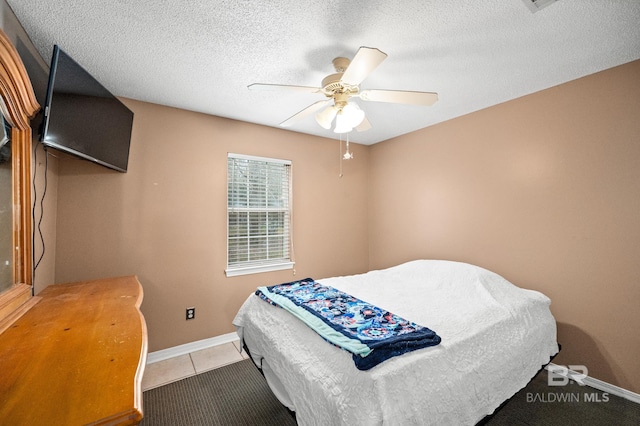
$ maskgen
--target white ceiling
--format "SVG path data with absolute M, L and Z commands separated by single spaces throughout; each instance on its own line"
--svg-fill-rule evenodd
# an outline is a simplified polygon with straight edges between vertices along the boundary
M 261 92 L 246 89 L 253 82 L 316 86 L 334 70 L 331 61 L 336 56 L 353 57 L 360 46 L 377 47 L 389 56 L 361 85 L 361 89 L 389 89 L 439 92 L 439 102 L 428 107 L 357 101 L 374 127 L 368 131 L 350 133 L 351 141 L 372 144 L 640 58 L 640 0 L 561 0 L 533 14 L 522 0 L 445 1 L 439 0 L 390 1 L 386 0 L 285 0 L 281 1 L 209 0 L 7 0 L 45 61 L 49 62 L 56 43 L 116 95 L 275 127 L 289 117 L 324 96 L 318 94 Z M 290 130 L 337 139 L 337 135 L 320 127 L 311 115 Z

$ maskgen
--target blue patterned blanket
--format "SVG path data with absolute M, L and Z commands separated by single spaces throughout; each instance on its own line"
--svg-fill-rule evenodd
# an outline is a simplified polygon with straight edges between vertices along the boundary
M 303 321 L 327 341 L 352 353 L 356 367 L 361 370 L 367 370 L 392 357 L 422 348 L 439 344 L 441 339 L 434 331 L 404 319 L 392 313 L 363 301 L 329 286 L 316 282 L 310 278 L 302 280 L 266 287 L 259 287 L 255 294 L 267 302 L 285 309 Z

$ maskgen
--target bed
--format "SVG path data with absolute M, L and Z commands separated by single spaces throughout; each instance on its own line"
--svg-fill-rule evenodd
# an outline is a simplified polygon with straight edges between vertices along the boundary
M 266 302 L 254 294 L 249 295 L 233 321 L 241 341 L 280 402 L 294 412 L 299 425 L 344 425 L 475 424 L 492 413 L 504 402 L 525 386 L 533 377 L 558 351 L 555 321 L 549 309 L 550 300 L 539 292 L 519 288 L 493 272 L 467 263 L 436 260 L 416 260 L 386 269 L 356 275 L 321 279 L 317 281 L 387 310 L 432 330 L 441 338 L 439 344 L 392 357 L 365 372 L 355 367 L 351 353 L 331 344 L 286 310 Z

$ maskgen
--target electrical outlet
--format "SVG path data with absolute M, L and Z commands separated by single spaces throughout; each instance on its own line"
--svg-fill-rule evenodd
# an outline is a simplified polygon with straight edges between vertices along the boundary
M 195 307 L 189 307 L 191 308 L 186 308 L 186 320 L 190 320 L 195 318 Z

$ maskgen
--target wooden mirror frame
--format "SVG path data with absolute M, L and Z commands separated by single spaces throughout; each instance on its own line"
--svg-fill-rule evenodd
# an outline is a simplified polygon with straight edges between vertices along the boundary
M 0 110 L 6 120 L 11 126 L 12 164 L 13 231 L 13 286 L 8 290 L 0 294 L 0 333 L 35 302 L 38 298 L 32 298 L 33 275 L 32 266 L 31 172 L 32 154 L 32 136 L 30 120 L 40 108 L 35 97 L 31 83 L 23 63 L 7 35 L 0 28 Z

